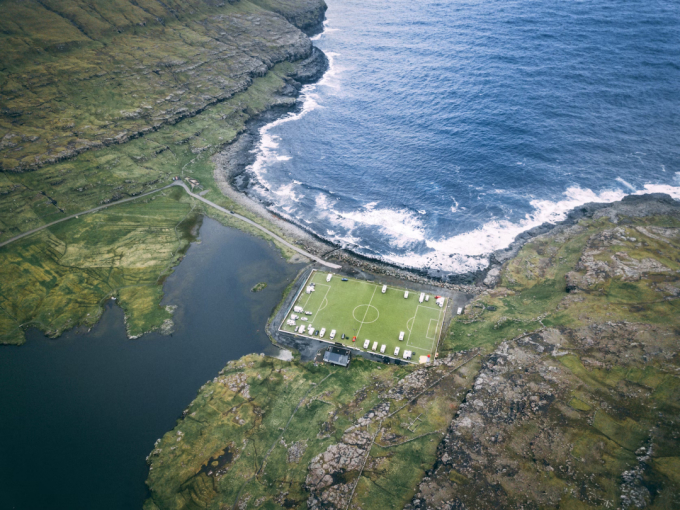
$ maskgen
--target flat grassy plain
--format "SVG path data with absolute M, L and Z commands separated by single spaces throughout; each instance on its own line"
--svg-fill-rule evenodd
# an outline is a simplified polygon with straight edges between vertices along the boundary
M 296 320 L 297 326 L 314 326 L 315 330 L 327 329 L 323 339 L 329 341 L 331 331 L 336 329 L 336 336 L 333 341 L 370 352 L 379 352 L 382 345 L 386 346 L 384 354 L 393 357 L 402 358 L 405 350 L 413 351 L 413 360 L 418 361 L 418 356 L 433 356 L 441 331 L 448 299 L 441 308 L 435 303 L 434 294 L 429 294 L 429 300 L 419 304 L 420 292 L 410 291 L 408 298 L 404 298 L 405 288 L 388 286 L 386 293 L 382 293 L 382 284 L 348 278 L 345 282 L 341 276 L 321 271 L 313 271 L 307 280 L 298 298 L 293 304 L 287 316 L 296 315 L 309 320 Z M 320 338 L 312 334 L 295 332 L 295 327 L 287 325 L 285 320 L 280 326 L 280 330 L 303 337 Z M 313 314 L 296 313 L 292 310 L 296 305 Z M 317 289 L 308 295 L 306 287 L 313 283 Z M 369 347 L 364 349 L 364 340 L 369 340 Z M 399 336 L 403 331 L 404 339 L 399 342 Z M 327 282 L 327 274 L 331 274 L 331 281 Z M 396 347 L 400 348 L 399 354 L 395 356 Z M 374 342 L 378 342 L 378 347 L 373 349 Z

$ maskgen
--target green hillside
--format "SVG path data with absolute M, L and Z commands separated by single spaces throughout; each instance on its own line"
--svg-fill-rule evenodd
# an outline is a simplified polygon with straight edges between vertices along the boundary
M 198 178 L 211 201 L 253 217 L 225 198 L 214 183 L 212 156 L 244 130 L 247 121 L 273 106 L 293 106 L 295 99 L 290 92 L 315 69 L 323 70 L 323 55 L 313 49 L 308 37 L 285 18 L 306 28 L 323 19 L 324 1 L 258 2 L 89 2 L 81 1 L 41 2 L 0 1 L 0 18 L 2 43 L 0 85 L 0 242 L 66 216 L 159 188 L 178 175 Z M 163 277 L 178 261 L 187 238 L 174 232 L 186 215 L 209 214 L 229 225 L 235 223 L 174 192 L 171 197 L 146 198 L 123 207 L 135 210 L 117 229 L 84 228 L 82 222 L 104 223 L 123 211 L 97 212 L 97 218 L 71 220 L 0 249 L 0 343 L 22 343 L 24 328 L 35 325 L 53 337 L 76 324 L 91 324 L 101 311 L 102 300 L 116 295 L 127 312 L 131 336 L 160 326 L 169 315 L 158 307 Z M 79 231 L 77 260 L 70 258 L 72 237 Z M 129 268 L 124 279 L 110 277 L 122 268 Z M 164 215 L 157 215 L 157 203 L 169 205 Z M 135 252 L 146 253 L 144 262 L 137 261 Z M 101 254 L 124 254 L 121 260 Z M 171 235 L 155 235 L 172 227 Z M 142 267 L 144 276 L 131 276 Z

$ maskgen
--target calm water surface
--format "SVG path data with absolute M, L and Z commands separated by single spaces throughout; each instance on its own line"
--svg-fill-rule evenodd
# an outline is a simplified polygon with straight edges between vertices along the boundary
M 226 362 L 252 352 L 279 353 L 263 331 L 264 324 L 300 267 L 286 263 L 272 246 L 264 241 L 207 219 L 201 230 L 201 243 L 192 245 L 185 259 L 166 283 L 164 304 L 178 305 L 175 333 L 170 337 L 152 333 L 136 340 L 126 340 L 121 309 L 110 303 L 101 321 L 87 334 L 68 333 L 53 341 L 34 331 L 30 331 L 25 346 L 0 347 L 0 509 L 140 509 L 147 492 L 144 483 L 147 473 L 145 459 L 157 438 L 170 429 L 204 382 L 213 378 Z M 254 294 L 249 290 L 261 280 L 269 284 L 265 290 Z

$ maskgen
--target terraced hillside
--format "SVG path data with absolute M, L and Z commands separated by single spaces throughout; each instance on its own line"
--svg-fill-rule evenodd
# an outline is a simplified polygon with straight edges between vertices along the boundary
M 320 75 L 327 63 L 322 53 L 313 49 L 309 38 L 287 19 L 306 29 L 322 21 L 326 5 L 320 0 L 211 2 L 199 0 L 180 3 L 84 1 L 36 2 L 0 1 L 0 17 L 2 45 L 0 85 L 0 242 L 66 216 L 159 188 L 178 175 L 198 179 L 209 200 L 252 217 L 224 197 L 215 184 L 211 157 L 240 133 L 250 118 L 274 106 L 292 107 L 301 84 Z M 164 199 L 146 198 L 124 207 L 135 211 L 118 224 L 122 211 L 98 213 L 99 219 L 78 218 L 0 249 L 0 343 L 23 343 L 25 327 L 36 326 L 54 337 L 75 324 L 90 324 L 101 313 L 101 301 L 115 295 L 128 313 L 129 334 L 135 335 L 160 326 L 170 315 L 158 307 L 163 277 L 180 259 L 186 238 L 180 224 L 186 225 L 185 215 L 217 214 L 175 194 Z M 109 223 L 107 228 L 91 228 L 82 222 Z M 169 208 L 161 217 L 154 205 L 162 202 Z M 125 267 L 126 278 L 109 278 Z M 233 220 L 216 215 L 223 223 L 234 224 Z M 77 261 L 68 253 L 78 252 Z M 145 277 L 134 276 L 143 269 Z
M 435 365 L 429 368 L 387 366 L 356 359 L 347 370 L 252 356 L 233 362 L 201 390 L 172 431 L 159 440 L 149 458 L 151 497 L 144 508 L 329 508 L 333 509 L 434 508 L 677 508 L 680 504 L 680 358 L 680 204 L 658 196 L 658 200 L 632 199 L 601 209 L 593 216 L 534 239 L 502 268 L 500 285 L 481 294 L 463 316 L 454 321 Z

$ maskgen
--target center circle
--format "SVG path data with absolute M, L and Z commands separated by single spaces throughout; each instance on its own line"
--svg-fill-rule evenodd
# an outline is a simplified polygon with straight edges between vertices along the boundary
M 378 320 L 379 316 L 379 312 L 377 308 L 371 305 L 365 304 L 358 306 L 354 308 L 353 313 L 353 317 L 359 322 L 365 324 L 372 323 Z

